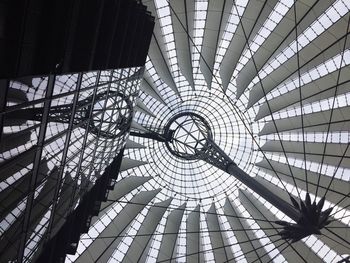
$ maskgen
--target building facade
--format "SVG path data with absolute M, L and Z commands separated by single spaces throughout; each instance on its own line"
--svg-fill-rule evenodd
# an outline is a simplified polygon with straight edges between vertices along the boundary
M 88 229 L 92 217 L 109 190 L 113 189 L 122 161 L 123 149 L 132 142 L 126 142 L 135 111 L 142 110 L 142 106 L 136 104 L 146 56 L 153 27 L 153 18 L 139 1 L 57 1 L 15 1 L 1 3 L 1 27 L 0 112 L 0 170 L 1 184 L 0 189 L 1 211 L 0 262 L 29 262 L 34 261 L 51 262 L 63 260 L 66 253 L 74 253 L 80 234 Z M 22 14 L 18 20 L 12 20 L 16 14 Z M 124 167 L 129 165 L 130 161 L 124 161 Z

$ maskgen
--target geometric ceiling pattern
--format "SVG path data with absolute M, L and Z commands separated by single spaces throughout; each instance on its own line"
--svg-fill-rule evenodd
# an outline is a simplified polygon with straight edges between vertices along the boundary
M 331 223 L 322 230 L 322 235 L 312 235 L 292 244 L 281 238 L 277 233 L 282 229 L 273 221 L 289 218 L 232 176 L 201 160 L 187 160 L 172 154 L 163 142 L 144 137 L 130 136 L 124 155 L 129 162 L 119 176 L 119 181 L 87 234 L 82 235 L 76 256 L 67 256 L 66 262 L 117 262 L 121 261 L 176 262 L 338 262 L 350 255 L 350 198 L 350 116 L 350 45 L 349 32 L 350 1 L 344 0 L 297 0 L 239 0 L 235 1 L 225 0 L 146 0 L 142 1 L 156 18 L 156 22 L 132 126 L 132 131 L 162 133 L 169 121 L 178 114 L 189 112 L 202 116 L 210 126 L 213 139 L 240 168 L 281 198 L 290 202 L 290 196 L 304 200 L 308 191 L 313 202 L 325 197 L 325 208 L 333 207 Z

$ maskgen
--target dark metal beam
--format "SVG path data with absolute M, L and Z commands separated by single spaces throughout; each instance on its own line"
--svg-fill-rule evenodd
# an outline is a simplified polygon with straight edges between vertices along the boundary
M 78 74 L 76 89 L 76 93 L 74 95 L 71 114 L 67 131 L 68 132 L 65 140 L 64 147 L 61 160 L 61 163 L 59 167 L 59 172 L 58 181 L 57 183 L 54 191 L 55 191 L 53 200 L 54 200 L 52 207 L 51 214 L 49 221 L 47 230 L 46 239 L 45 241 L 48 241 L 51 235 L 52 225 L 53 224 L 56 212 L 56 207 L 58 203 L 59 193 L 59 192 L 61 188 L 62 180 L 67 160 L 67 155 L 73 129 L 74 118 L 76 113 L 79 94 L 83 76 L 83 72 Z
M 201 159 L 219 168 L 232 175 L 241 182 L 255 192 L 261 196 L 266 200 L 277 208 L 289 217 L 296 222 L 300 219 L 300 213 L 290 204 L 272 192 L 260 183 L 237 166 L 234 162 L 215 142 L 208 138 L 208 149 L 205 156 Z
M 290 204 L 269 190 L 268 189 L 246 173 L 235 164 L 230 164 L 228 168 L 227 167 L 227 172 L 232 175 L 252 190 L 258 194 L 285 214 L 289 217 L 296 222 L 300 219 L 300 213 Z
M 147 132 L 143 133 L 139 132 L 135 132 L 131 131 L 130 134 L 130 136 L 132 136 L 146 138 L 152 139 L 160 142 L 164 142 L 169 141 L 169 138 L 168 138 L 164 135 L 159 134 L 154 132 Z
M 42 120 L 38 138 L 38 142 L 36 147 L 36 151 L 33 164 L 32 174 L 30 180 L 30 185 L 28 191 L 26 206 L 24 213 L 24 220 L 22 226 L 22 233 L 20 239 L 20 243 L 18 252 L 17 257 L 17 262 L 21 263 L 23 260 L 24 253 L 30 219 L 31 217 L 31 212 L 34 199 L 35 190 L 37 185 L 37 177 L 39 170 L 43 149 L 46 133 L 52 97 L 55 81 L 56 76 L 51 74 L 48 78 L 48 81 L 43 110 Z

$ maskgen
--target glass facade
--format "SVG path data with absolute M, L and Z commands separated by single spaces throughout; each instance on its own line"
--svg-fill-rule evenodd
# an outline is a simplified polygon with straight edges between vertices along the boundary
M 5 260 L 12 260 L 22 256 L 25 262 L 29 262 L 35 254 L 60 228 L 69 214 L 78 206 L 81 199 L 91 188 L 107 167 L 124 147 L 130 127 L 139 90 L 139 86 L 143 72 L 143 67 L 130 68 L 63 75 L 54 75 L 6 81 L 1 89 L 5 98 L 2 114 L 3 120 L 1 130 L 2 131 L 0 172 L 1 176 L 1 250 L 4 254 L 1 258 Z

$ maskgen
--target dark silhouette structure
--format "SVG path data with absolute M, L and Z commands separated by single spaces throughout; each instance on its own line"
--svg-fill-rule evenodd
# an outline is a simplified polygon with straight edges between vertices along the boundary
M 148 49 L 154 25 L 154 19 L 141 2 L 132 0 L 80 1 L 66 1 L 17 0 L 0 2 L 0 143 L 1 213 L 0 261 L 30 262 L 61 262 L 67 253 L 74 254 L 81 234 L 88 230 L 92 216 L 97 214 L 101 203 L 113 187 L 122 163 L 123 151 L 130 128 Z

